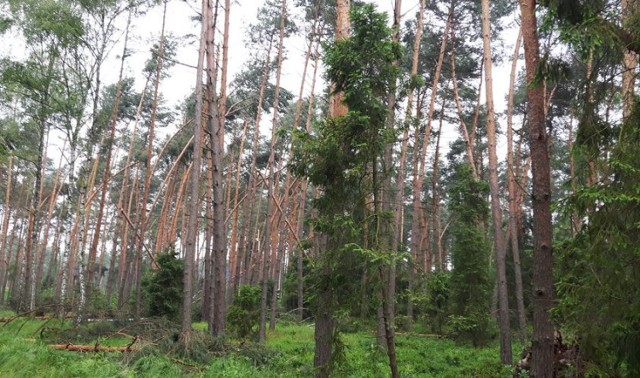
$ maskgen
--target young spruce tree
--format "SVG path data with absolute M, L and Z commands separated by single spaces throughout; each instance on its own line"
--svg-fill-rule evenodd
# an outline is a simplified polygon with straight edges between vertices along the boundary
M 471 341 L 476 347 L 485 344 L 488 339 L 488 331 L 490 319 L 490 308 L 492 284 L 488 268 L 488 257 L 490 253 L 490 245 L 484 234 L 482 227 L 488 216 L 488 205 L 485 199 L 488 191 L 488 186 L 486 182 L 476 180 L 473 176 L 469 165 L 463 164 L 456 167 L 453 185 L 449 187 L 449 210 L 453 217 L 450 228 L 452 238 L 451 255 L 454 268 L 451 274 L 451 309 L 450 324 L 460 339 Z

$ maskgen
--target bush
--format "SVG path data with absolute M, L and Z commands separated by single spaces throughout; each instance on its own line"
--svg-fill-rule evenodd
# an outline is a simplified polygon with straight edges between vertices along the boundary
M 256 286 L 244 285 L 239 288 L 239 291 L 234 300 L 234 304 L 230 306 L 227 315 L 227 326 L 228 330 L 239 338 L 246 338 L 255 334 L 255 329 L 258 324 L 260 313 L 261 287 Z
M 459 316 L 453 315 L 449 316 L 448 323 L 451 329 L 451 334 L 455 340 L 470 340 L 474 346 L 481 346 L 485 345 L 489 337 L 489 323 L 490 323 L 488 314 L 474 313 L 476 314 L 469 314 L 466 316 Z

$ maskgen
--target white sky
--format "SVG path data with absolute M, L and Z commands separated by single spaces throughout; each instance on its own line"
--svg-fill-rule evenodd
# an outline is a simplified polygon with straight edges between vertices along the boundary
M 189 35 L 195 36 L 180 45 L 176 58 L 180 62 L 195 66 L 197 59 L 198 38 L 200 31 L 200 25 L 190 19 L 200 10 L 200 0 L 170 0 L 167 5 L 166 33 L 178 37 Z M 130 35 L 134 39 L 129 43 L 134 53 L 126 61 L 125 75 L 136 77 L 136 84 L 139 90 L 144 85 L 141 73 L 146 60 L 150 57 L 149 49 L 152 44 L 157 42 L 160 34 L 162 18 L 162 6 L 158 6 L 141 18 L 136 20 Z M 258 8 L 263 4 L 263 0 L 232 0 L 230 31 L 229 62 L 229 83 L 233 80 L 234 75 L 242 69 L 248 58 L 249 51 L 244 41 L 248 25 L 255 21 Z M 161 82 L 160 91 L 172 108 L 178 105 L 188 96 L 195 84 L 195 69 L 177 64 L 172 67 L 167 78 Z M 296 96 L 300 87 L 306 44 L 305 38 L 297 36 L 286 42 L 286 59 L 283 68 L 282 85 Z M 501 66 L 494 66 L 494 95 L 497 113 L 503 111 L 506 106 L 504 99 L 507 92 L 510 63 L 508 57 Z M 103 71 L 103 85 L 114 84 L 117 80 L 119 61 L 117 57 L 121 54 L 123 34 L 119 34 L 120 43 L 113 48 Z M 0 56 L 11 55 L 18 58 L 24 50 L 24 45 L 20 38 L 5 35 L 0 46 Z M 402 6 L 403 22 L 414 17 L 418 7 L 419 0 L 405 0 Z M 502 35 L 509 57 L 517 35 L 517 30 L 509 30 Z M 392 14 L 394 0 L 375 0 L 370 2 L 377 4 L 378 9 Z M 456 126 L 449 132 L 443 133 L 442 147 L 446 150 L 450 142 L 458 137 Z M 316 84 L 316 92 L 323 91 L 323 85 Z M 289 11 L 293 10 L 293 0 L 288 0 Z M 307 88 L 310 84 L 311 67 L 308 71 Z M 219 14 L 219 24 L 221 29 L 223 15 Z M 161 136 L 172 131 L 159 130 Z M 126 16 L 120 19 L 123 29 Z M 505 146 L 504 140 L 499 145 Z
M 233 80 L 234 75 L 240 71 L 247 60 L 249 52 L 244 42 L 247 26 L 255 21 L 258 8 L 263 4 L 263 0 L 232 0 L 230 31 L 229 62 L 229 83 Z M 147 47 L 159 37 L 162 15 L 162 7 L 157 7 L 137 23 L 134 35 L 138 35 L 141 43 L 138 52 L 128 62 L 132 73 L 141 72 L 141 68 L 149 55 Z M 166 26 L 167 31 L 175 36 L 182 36 L 188 34 L 199 35 L 199 25 L 189 19 L 195 15 L 195 10 L 199 10 L 199 1 L 173 1 L 168 2 L 167 9 L 168 16 Z M 301 80 L 306 42 L 302 37 L 295 37 L 286 43 L 287 54 L 283 69 L 282 85 L 297 97 Z M 161 83 L 161 92 L 172 105 L 178 105 L 189 93 L 195 85 L 195 69 L 176 64 L 171 70 L 169 77 Z M 494 66 L 494 98 L 497 113 L 506 110 L 505 96 L 507 92 L 511 61 L 507 57 L 500 66 Z M 177 60 L 195 66 L 197 58 L 197 40 L 192 43 L 183 45 L 178 52 Z M 404 0 L 402 6 L 403 23 L 410 18 L 414 18 L 418 8 L 419 0 Z M 502 34 L 508 55 L 510 58 L 518 31 L 511 29 Z M 394 0 L 373 0 L 380 10 L 388 12 L 391 18 Z M 443 133 L 441 146 L 447 151 L 449 142 L 458 138 L 456 127 L 448 133 Z M 308 72 L 307 88 L 310 84 L 311 68 Z M 289 11 L 293 8 L 293 1 L 288 0 Z M 322 85 L 316 85 L 316 92 L 322 91 Z M 501 141 L 500 145 L 504 146 L 506 141 Z M 117 76 L 112 81 L 117 81 Z M 220 25 L 222 20 L 220 15 Z

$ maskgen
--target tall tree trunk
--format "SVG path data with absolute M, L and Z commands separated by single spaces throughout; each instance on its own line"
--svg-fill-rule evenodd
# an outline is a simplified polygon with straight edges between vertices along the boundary
M 394 221 L 396 227 L 394 234 L 393 248 L 399 248 L 403 239 L 405 179 L 408 148 L 409 132 L 411 126 L 414 122 L 413 113 L 413 105 L 416 88 L 411 88 L 408 94 L 407 99 L 405 122 L 403 133 L 398 171 L 397 182 L 398 187 L 395 200 Z M 424 13 L 426 5 L 426 0 L 420 0 L 419 8 L 417 16 L 417 23 L 413 47 L 412 64 L 410 74 L 411 78 L 415 78 L 417 74 L 421 41 L 423 32 L 424 22 Z M 413 289 L 415 274 L 416 256 L 412 254 L 408 268 L 408 290 L 410 294 L 407 303 L 408 330 L 412 330 L 413 326 L 413 301 L 411 297 Z
M 502 226 L 502 210 L 500 205 L 498 175 L 497 143 L 495 117 L 493 99 L 492 56 L 490 44 L 491 33 L 490 26 L 490 9 L 489 0 L 482 0 L 482 22 L 483 44 L 483 54 L 487 116 L 487 127 L 489 170 L 489 183 L 491 198 L 491 209 L 494 232 L 494 245 L 496 260 L 496 270 L 498 285 L 499 322 L 500 334 L 500 357 L 502 364 L 512 364 L 512 355 L 506 273 L 506 248 Z
M 550 315 L 554 297 L 553 288 L 552 226 L 551 205 L 550 163 L 544 113 L 544 95 L 542 87 L 529 85 L 527 89 L 527 112 L 529 120 L 529 141 L 531 158 L 532 180 L 533 234 L 534 239 L 533 260 L 533 307 L 532 376 L 538 378 L 552 378 L 554 369 L 554 333 Z M 526 79 L 529 84 L 534 81 L 539 61 L 539 44 L 537 32 L 537 22 L 535 12 L 535 0 L 520 0 L 521 18 L 525 56 Z
M 511 71 L 508 96 L 507 115 L 507 175 L 509 195 L 509 212 L 508 237 L 511 243 L 511 250 L 514 266 L 515 293 L 518 312 L 518 320 L 520 331 L 520 340 L 523 345 L 526 339 L 526 315 L 524 303 L 523 287 L 520 256 L 517 223 L 518 204 L 517 201 L 517 187 L 513 151 L 513 111 L 515 82 L 517 71 L 517 66 L 518 58 L 521 47 L 522 32 L 520 29 L 516 42 L 512 59 L 512 67 Z
M 379 227 L 381 245 L 378 248 L 391 252 L 390 265 L 383 268 L 383 272 L 381 285 L 386 287 L 380 292 L 385 295 L 382 298 L 382 323 L 380 328 L 385 332 L 381 335 L 384 340 L 383 348 L 387 351 L 392 376 L 397 376 L 397 364 L 395 354 L 395 320 L 396 264 L 395 253 L 396 247 L 393 243 L 393 233 L 390 222 L 377 214 L 376 217 Z M 380 207 L 381 213 L 387 213 L 392 210 L 391 199 L 391 182 L 393 159 L 393 143 L 386 143 L 381 161 L 381 166 Z M 385 127 L 391 134 L 395 131 L 395 112 L 397 83 L 395 79 L 390 86 L 387 98 L 387 118 Z M 392 41 L 398 43 L 400 39 L 400 29 L 402 0 L 395 0 L 394 11 Z M 397 67 L 399 61 L 395 60 L 392 65 Z M 373 169 L 378 169 L 375 165 Z
M 213 265 L 214 285 L 213 322 L 208 330 L 215 336 L 223 336 L 225 327 L 226 299 L 226 292 L 227 241 L 226 236 L 223 180 L 224 134 L 224 115 L 219 115 L 219 100 L 216 93 L 217 67 L 214 57 L 214 41 L 215 19 L 213 13 L 214 9 L 211 0 L 209 0 L 208 5 L 210 9 L 209 14 L 207 38 L 207 79 L 208 107 L 210 112 L 208 121 L 210 138 L 213 186 L 212 191 L 213 221 Z M 217 10 L 217 1 L 215 8 Z
M 183 286 L 183 295 L 182 334 L 186 341 L 188 341 L 191 329 L 192 315 L 192 285 L 194 260 L 196 245 L 196 238 L 198 231 L 198 220 L 200 213 L 199 189 L 200 185 L 200 168 L 202 157 L 203 101 L 203 78 L 205 49 L 207 46 L 207 42 L 210 12 L 209 0 L 203 0 L 202 5 L 203 18 L 201 25 L 200 47 L 199 48 L 196 77 L 195 98 L 196 98 L 193 155 L 193 159 L 191 175 L 191 196 L 189 204 L 189 215 L 185 247 L 185 256 Z
M 280 95 L 280 83 L 284 48 L 285 24 L 287 15 L 286 0 L 282 0 L 281 8 L 278 43 L 276 80 L 274 98 L 274 105 L 271 134 L 270 151 L 268 163 L 269 175 L 267 179 L 267 203 L 266 216 L 265 239 L 263 255 L 262 272 L 262 289 L 260 313 L 259 334 L 260 343 L 266 341 L 266 319 L 268 291 L 269 270 L 270 256 L 274 253 L 276 246 L 269 240 L 272 240 L 272 225 L 275 214 L 274 203 L 275 199 L 273 193 L 275 193 L 277 184 L 275 172 L 275 153 L 277 137 L 279 99 Z M 277 290 L 274 286 L 273 290 Z

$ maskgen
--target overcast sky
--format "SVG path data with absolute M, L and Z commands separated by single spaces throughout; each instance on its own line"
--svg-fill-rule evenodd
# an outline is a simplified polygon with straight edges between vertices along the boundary
M 176 58 L 180 62 L 195 67 L 197 59 L 198 38 L 200 31 L 200 25 L 192 20 L 200 10 L 200 0 L 170 0 L 167 5 L 166 33 L 181 39 L 180 45 Z M 149 50 L 151 45 L 157 42 L 160 34 L 162 19 L 162 6 L 158 6 L 143 17 L 136 20 L 130 35 L 133 40 L 129 42 L 133 53 L 126 61 L 125 75 L 137 78 L 136 83 L 140 90 L 144 84 L 142 70 L 146 61 L 150 56 Z M 239 72 L 247 61 L 249 52 L 244 42 L 247 28 L 255 20 L 258 9 L 264 2 L 263 0 L 232 0 L 230 31 L 229 62 L 229 83 L 233 80 L 234 75 Z M 180 104 L 193 89 L 195 85 L 195 68 L 178 64 L 171 68 L 168 77 L 161 82 L 160 91 L 168 102 L 170 107 L 174 108 Z M 283 69 L 282 85 L 296 96 L 300 87 L 306 44 L 303 36 L 296 36 L 285 42 L 286 54 Z M 494 93 L 497 112 L 503 111 L 505 107 L 505 95 L 507 91 L 510 66 L 509 58 L 502 65 L 494 68 Z M 113 84 L 117 82 L 119 59 L 122 49 L 121 45 L 124 32 L 119 35 L 120 43 L 112 49 L 103 71 L 103 85 Z M 5 35 L 0 46 L 0 53 L 3 57 L 9 54 L 19 58 L 25 47 L 20 38 Z M 414 18 L 418 7 L 419 0 L 404 0 L 402 6 L 403 22 Z M 506 51 L 511 51 L 517 35 L 517 30 L 512 29 L 503 35 Z M 392 14 L 394 0 L 373 0 L 378 9 Z M 444 136 L 443 145 L 445 149 L 450 141 L 458 137 L 453 126 L 451 131 Z M 290 11 L 294 10 L 293 1 L 289 0 L 288 7 Z M 324 89 L 321 85 L 316 85 L 316 93 Z M 121 25 L 123 29 L 126 17 L 121 17 Z M 159 130 L 161 135 L 172 132 Z M 308 81 L 313 70 L 309 69 Z
M 240 0 L 232 2 L 230 28 L 229 65 L 230 69 L 229 76 L 230 80 L 242 69 L 242 65 L 247 61 L 248 51 L 244 41 L 247 28 L 251 23 L 255 22 L 258 9 L 264 2 L 260 0 Z M 148 47 L 151 42 L 157 40 L 161 27 L 162 7 L 157 7 L 134 26 L 140 39 L 137 45 L 138 53 L 130 61 L 131 70 L 139 72 L 144 62 L 148 57 Z M 199 35 L 199 25 L 190 20 L 199 9 L 194 1 L 187 2 L 174 0 L 169 2 L 167 8 L 167 31 L 178 37 L 190 34 L 195 36 Z M 286 43 L 287 59 L 284 63 L 282 83 L 284 87 L 297 95 L 299 89 L 306 46 L 303 37 L 295 37 Z M 162 86 L 164 94 L 171 103 L 179 103 L 195 85 L 195 73 L 193 69 L 178 65 L 172 69 L 170 77 L 163 82 Z M 195 66 L 197 61 L 197 41 L 193 40 L 191 44 L 184 44 L 177 55 L 179 61 Z M 405 16 L 413 18 L 417 8 L 418 0 L 405 0 L 403 5 Z M 393 6 L 393 0 L 376 0 L 371 2 L 377 4 L 378 9 L 391 13 Z M 293 2 L 289 0 L 288 8 L 293 11 Z

